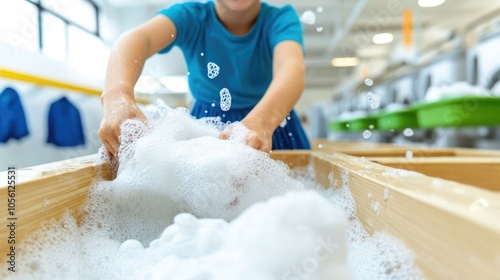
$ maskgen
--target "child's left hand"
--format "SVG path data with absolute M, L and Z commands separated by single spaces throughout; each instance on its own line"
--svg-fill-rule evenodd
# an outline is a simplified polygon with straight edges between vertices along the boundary
M 267 130 L 252 122 L 247 121 L 243 120 L 239 124 L 243 124 L 245 127 L 245 144 L 255 149 L 268 153 L 271 151 L 272 145 L 272 133 L 267 132 Z M 242 129 L 235 129 L 237 124 L 234 124 L 229 126 L 220 133 L 219 138 L 222 139 L 230 139 L 237 138 L 241 137 Z

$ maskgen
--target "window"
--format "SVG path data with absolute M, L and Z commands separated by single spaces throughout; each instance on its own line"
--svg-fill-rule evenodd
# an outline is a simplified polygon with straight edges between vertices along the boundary
M 10 44 L 16 47 L 32 51 L 37 51 L 39 48 L 39 29 L 38 10 L 33 4 L 25 0 L 11 0 L 7 1 L 0 1 L 0 40 Z
M 107 61 L 108 51 L 103 42 L 99 38 L 81 30 L 82 29 L 71 26 L 68 29 L 68 63 L 73 67 L 87 74 L 100 76 L 105 74 Z
M 72 23 L 72 25 L 80 27 L 91 33 L 98 34 L 97 17 L 97 9 L 95 5 L 91 2 L 86 0 L 41 0 L 41 7 L 46 10 L 58 15 L 58 16 L 66 19 Z
M 48 57 L 63 62 L 68 62 L 79 69 L 81 65 L 76 65 L 75 61 L 87 65 L 91 63 L 80 58 L 86 53 L 96 54 L 101 59 L 104 52 L 99 31 L 99 7 L 91 0 L 11 0 L 7 1 L 1 0 L 0 5 L 0 40 L 30 51 L 40 51 Z M 76 40 L 80 40 L 78 45 Z
M 44 45 L 42 51 L 46 56 L 58 61 L 65 62 L 67 58 L 67 28 L 65 22 L 59 18 L 50 14 L 46 12 L 42 12 L 42 18 L 43 26 L 42 33 Z

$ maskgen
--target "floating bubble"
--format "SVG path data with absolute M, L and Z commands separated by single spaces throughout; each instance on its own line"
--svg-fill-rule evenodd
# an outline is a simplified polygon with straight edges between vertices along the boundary
M 481 211 L 490 206 L 489 202 L 485 199 L 480 199 L 478 200 L 477 200 L 469 206 L 469 209 L 474 212 L 479 211 Z
M 374 129 L 374 125 L 369 125 L 369 129 Z
M 218 76 L 220 69 L 220 68 L 217 64 L 213 62 L 209 62 L 207 65 L 207 76 L 211 79 L 213 79 Z
M 322 32 L 323 31 L 323 27 L 322 26 L 318 26 L 317 28 L 316 26 L 316 31 L 318 32 Z
M 387 201 L 389 198 L 390 193 L 390 189 L 386 188 L 384 190 L 384 201 Z
M 373 110 L 379 108 L 380 104 L 380 96 L 371 92 L 368 92 L 367 95 L 367 100 L 369 107 Z
M 412 137 L 414 135 L 414 131 L 410 128 L 406 128 L 403 132 L 404 136 L 408 137 Z
M 379 202 L 375 202 L 373 208 L 374 211 L 377 216 L 381 215 L 380 214 L 380 204 Z
M 405 156 L 408 160 L 409 159 L 413 158 L 413 152 L 411 151 L 406 151 Z
M 405 157 L 408 159 L 412 159 L 413 157 L 413 152 L 411 151 L 406 151 Z
M 232 98 L 230 93 L 228 89 L 227 88 L 223 88 L 220 92 L 220 107 L 222 111 L 229 111 L 231 107 L 232 102 Z
M 368 139 L 372 136 L 372 132 L 369 130 L 365 130 L 363 133 L 363 137 L 364 139 Z
M 287 119 L 286 118 L 280 123 L 280 127 L 284 128 L 287 124 Z
M 306 10 L 302 15 L 300 18 L 301 22 L 305 24 L 311 25 L 315 24 L 316 18 L 316 16 L 314 12 L 310 10 Z
M 372 86 L 374 82 L 373 81 L 372 79 L 365 79 L 364 83 L 366 84 L 364 85 L 371 86 Z
M 204 56 L 204 53 L 202 52 L 199 54 L 202 56 Z
M 323 7 L 322 6 L 318 6 L 316 10 L 317 10 L 318 14 L 319 13 L 323 12 Z
M 318 148 L 321 149 L 323 148 L 323 145 L 322 144 L 318 144 Z
M 214 103 L 212 103 L 211 106 L 214 107 L 217 105 Z
M 350 126 L 350 124 L 346 124 L 346 127 L 349 128 Z

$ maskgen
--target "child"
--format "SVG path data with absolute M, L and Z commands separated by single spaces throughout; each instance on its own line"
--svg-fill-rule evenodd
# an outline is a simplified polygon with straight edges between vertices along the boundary
M 293 109 L 304 88 L 305 70 L 302 42 L 302 28 L 297 15 L 290 5 L 280 8 L 270 6 L 257 0 L 217 0 L 205 3 L 191 2 L 177 4 L 162 10 L 152 19 L 140 26 L 122 35 L 114 46 L 109 59 L 105 88 L 101 98 L 104 114 L 99 133 L 104 146 L 110 154 L 116 157 L 119 146 L 120 124 L 127 119 L 134 118 L 147 122 L 145 117 L 135 103 L 133 91 L 136 82 L 141 73 L 145 60 L 157 52 L 168 52 L 175 44 L 183 51 L 189 74 L 188 79 L 191 92 L 196 101 L 190 113 L 196 117 L 220 117 L 222 122 L 241 121 L 250 131 L 246 138 L 247 145 L 268 153 L 271 149 L 310 149 L 310 145 L 298 117 Z M 231 135 L 232 127 L 228 126 L 220 135 L 220 139 L 227 139 Z

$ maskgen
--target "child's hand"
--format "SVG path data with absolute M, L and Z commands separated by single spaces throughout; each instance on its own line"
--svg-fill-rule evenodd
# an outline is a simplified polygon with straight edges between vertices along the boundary
M 245 127 L 244 135 L 241 135 L 242 131 L 236 128 L 236 124 L 231 125 L 221 132 L 219 136 L 220 139 L 229 139 L 238 138 L 242 136 L 244 137 L 245 144 L 255 149 L 268 153 L 271 151 L 272 145 L 272 134 L 267 132 L 268 131 L 254 123 L 247 121 L 249 123 L 247 124 L 244 119 L 239 125 L 243 124 Z
M 140 109 L 138 107 L 134 99 L 123 97 L 119 97 L 115 99 L 108 99 L 103 102 L 103 106 L 104 114 L 98 133 L 103 145 L 110 155 L 112 157 L 117 158 L 120 145 L 119 138 L 121 132 L 120 129 L 121 124 L 128 119 L 133 119 L 135 118 L 147 124 L 147 119 Z

